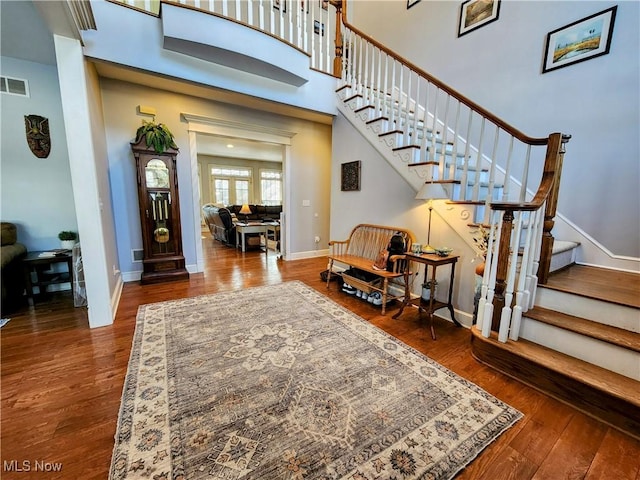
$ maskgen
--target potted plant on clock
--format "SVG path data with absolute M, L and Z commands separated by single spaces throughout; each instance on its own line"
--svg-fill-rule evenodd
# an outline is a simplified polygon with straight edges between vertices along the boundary
M 134 143 L 138 143 L 144 136 L 147 147 L 152 147 L 156 153 L 162 153 L 170 148 L 177 149 L 173 135 L 166 125 L 162 123 L 149 122 L 143 121 L 143 125 L 137 129 Z

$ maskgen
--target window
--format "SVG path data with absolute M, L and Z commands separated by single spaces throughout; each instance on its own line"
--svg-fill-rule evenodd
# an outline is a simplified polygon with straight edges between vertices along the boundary
M 211 201 L 218 204 L 228 205 L 250 203 L 251 199 L 251 189 L 252 169 L 247 167 L 238 167 L 210 166 L 210 175 L 211 193 L 213 197 Z
M 260 171 L 261 199 L 261 203 L 265 205 L 282 205 L 282 171 L 261 169 Z

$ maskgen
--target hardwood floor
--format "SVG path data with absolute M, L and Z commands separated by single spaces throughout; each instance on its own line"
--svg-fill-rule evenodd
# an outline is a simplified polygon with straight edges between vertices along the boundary
M 327 263 L 324 258 L 284 262 L 273 255 L 254 251 L 243 254 L 233 249 L 214 244 L 210 238 L 204 239 L 206 271 L 186 281 L 144 286 L 132 282 L 125 285 L 115 321 L 111 326 L 89 329 L 85 309 L 73 308 L 70 294 L 57 294 L 50 302 L 27 308 L 11 316 L 10 322 L 0 330 L 2 399 L 1 442 L 2 479 L 107 479 L 123 383 L 129 357 L 137 309 L 140 304 L 299 279 L 359 315 L 523 412 L 526 416 L 478 456 L 457 478 L 462 479 L 550 479 L 589 479 L 640 480 L 640 442 L 475 361 L 470 354 L 470 332 L 443 320 L 436 320 L 437 341 L 433 341 L 425 324 L 418 321 L 416 309 L 407 311 L 397 320 L 390 319 L 398 307 L 390 307 L 385 317 L 379 315 L 380 309 L 339 291 L 334 282 L 328 292 L 318 276 Z M 35 472 L 36 462 L 61 471 Z

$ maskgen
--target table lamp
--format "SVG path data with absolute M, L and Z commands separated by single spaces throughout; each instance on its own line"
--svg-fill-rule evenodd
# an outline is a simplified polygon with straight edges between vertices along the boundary
M 245 223 L 248 223 L 248 215 L 250 215 L 252 213 L 250 208 L 248 204 L 243 204 L 239 212 L 239 214 L 245 215 Z
M 428 227 L 428 232 L 427 245 L 422 250 L 428 253 L 434 253 L 435 249 L 430 244 L 430 233 L 432 212 L 433 208 L 432 204 L 432 200 L 449 198 L 444 188 L 440 183 L 426 182 L 418 192 L 415 198 L 419 200 L 424 200 L 428 201 L 429 214 Z

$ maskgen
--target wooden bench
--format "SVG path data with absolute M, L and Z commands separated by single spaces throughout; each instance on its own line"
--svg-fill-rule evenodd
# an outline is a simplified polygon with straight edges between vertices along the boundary
M 339 241 L 333 240 L 329 242 L 330 249 L 327 282 L 327 288 L 329 288 L 331 275 L 335 262 L 359 269 L 375 275 L 377 282 L 367 282 L 339 272 L 342 276 L 344 281 L 353 287 L 366 293 L 380 292 L 382 296 L 382 314 L 385 315 L 386 303 L 391 300 L 403 297 L 404 293 L 404 285 L 400 295 L 390 295 L 388 290 L 389 282 L 398 279 L 404 279 L 404 269 L 409 267 L 401 255 L 389 258 L 393 263 L 393 271 L 379 270 L 372 268 L 381 250 L 386 250 L 392 236 L 399 232 L 404 236 L 407 250 L 410 250 L 415 238 L 412 232 L 404 228 L 367 224 L 359 224 L 353 228 L 347 240 Z

